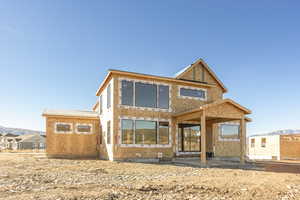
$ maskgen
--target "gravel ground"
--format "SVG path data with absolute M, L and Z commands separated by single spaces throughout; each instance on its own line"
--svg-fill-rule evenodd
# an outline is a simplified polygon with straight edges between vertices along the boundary
M 123 163 L 95 160 L 76 160 L 48 159 L 41 156 L 21 154 L 0 154 L 0 199 L 10 200 L 27 199 L 59 200 L 104 199 L 110 200 L 117 199 L 181 199 L 211 199 L 215 200 L 226 199 L 257 199 L 261 200 L 266 199 L 300 199 L 300 174 L 278 173 L 246 170 L 228 169 L 215 169 L 184 167 L 182 166 L 134 163 Z

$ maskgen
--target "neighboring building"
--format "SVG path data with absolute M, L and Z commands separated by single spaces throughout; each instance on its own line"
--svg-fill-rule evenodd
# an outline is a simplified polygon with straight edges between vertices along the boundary
M 249 159 L 264 160 L 264 159 L 269 160 L 277 160 L 296 159 L 300 159 L 300 134 L 290 134 L 288 135 L 264 135 L 250 136 L 248 139 L 248 155 Z
M 223 94 L 227 92 L 227 89 L 205 62 L 200 59 L 176 74 L 175 78 L 157 76 L 111 69 L 95 94 L 99 97 L 92 111 L 45 110 L 42 116 L 46 117 L 47 153 L 48 157 L 98 157 L 102 159 L 118 160 L 168 159 L 180 156 L 201 156 L 201 161 L 205 164 L 207 157 L 234 159 L 238 159 L 243 163 L 245 158 L 246 122 L 251 120 L 245 116 L 252 112 L 230 99 L 223 99 Z
M 42 136 L 38 134 L 30 134 L 22 135 L 6 134 L 0 137 L 0 149 L 3 150 L 7 149 L 10 150 L 22 150 L 41 149 L 45 149 L 45 137 Z

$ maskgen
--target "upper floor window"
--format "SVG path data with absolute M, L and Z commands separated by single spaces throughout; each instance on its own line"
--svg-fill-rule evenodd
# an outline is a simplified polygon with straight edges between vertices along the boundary
M 107 108 L 108 110 L 111 106 L 111 85 L 110 83 L 107 87 Z
M 255 139 L 253 137 L 251 140 L 251 148 L 254 148 L 255 146 Z
M 183 88 L 184 87 L 180 88 L 180 96 L 192 97 L 193 98 L 206 99 L 206 91 L 199 89 L 193 89 Z
M 220 128 L 221 130 L 220 129 L 220 134 L 221 138 L 225 138 L 224 139 L 228 138 L 230 139 L 235 138 L 239 138 L 239 125 L 231 124 L 221 124 Z
M 133 106 L 142 107 L 155 108 L 168 109 L 169 107 L 169 86 L 138 82 L 130 81 L 126 80 L 122 80 L 121 83 L 121 103 L 122 105 Z
M 266 138 L 261 138 L 261 147 L 264 148 L 266 147 Z

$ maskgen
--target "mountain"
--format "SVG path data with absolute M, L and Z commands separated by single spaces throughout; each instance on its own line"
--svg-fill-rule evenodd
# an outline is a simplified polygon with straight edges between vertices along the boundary
M 279 130 L 267 133 L 259 134 L 254 134 L 250 136 L 268 135 L 281 135 L 296 134 L 300 134 L 300 129 L 287 129 L 283 130 Z
M 11 128 L 0 126 L 0 134 L 9 133 L 15 134 L 17 135 L 32 134 L 40 134 L 44 135 L 45 133 L 45 132 L 33 130 L 27 129 L 15 128 Z

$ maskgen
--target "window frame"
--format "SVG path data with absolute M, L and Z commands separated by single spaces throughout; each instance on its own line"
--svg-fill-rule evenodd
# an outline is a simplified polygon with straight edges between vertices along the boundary
M 73 123 L 63 122 L 55 122 L 54 125 L 54 130 L 56 131 L 53 131 L 57 134 L 72 134 L 73 132 Z M 70 130 L 68 131 L 58 131 L 57 128 L 58 123 L 59 124 L 66 125 L 70 125 Z
M 207 89 L 201 88 L 192 87 L 186 86 L 178 86 L 178 97 L 184 99 L 191 99 L 198 100 L 207 101 Z M 204 98 L 202 97 L 197 97 L 187 96 L 181 95 L 181 89 L 196 90 L 204 92 L 205 97 Z
M 171 103 L 171 92 L 172 88 L 169 84 L 161 82 L 146 81 L 137 79 L 131 79 L 125 78 L 121 77 L 123 78 L 119 78 L 119 106 L 125 108 L 132 108 L 144 110 L 157 111 L 168 112 L 172 112 Z M 136 86 L 135 88 L 136 83 L 150 84 L 156 86 L 156 107 L 148 107 L 136 106 Z M 129 81 L 133 83 L 133 104 L 132 106 L 128 105 L 123 105 L 122 102 L 122 81 Z M 159 86 L 167 86 L 168 88 L 168 108 L 161 108 L 159 107 L 160 103 L 159 94 Z
M 112 144 L 111 139 L 112 138 L 111 135 L 111 121 L 109 120 L 108 119 L 107 124 L 106 131 L 107 129 L 106 134 L 106 143 L 108 144 Z
M 267 144 L 266 146 L 267 142 L 267 138 L 266 137 L 262 137 L 261 140 L 261 148 L 266 148 Z M 262 141 L 265 140 L 265 142 Z
M 240 124 L 238 123 L 221 123 L 218 125 L 219 129 L 219 137 L 218 135 L 219 141 L 232 141 L 239 142 L 240 140 Z M 236 126 L 238 127 L 238 135 L 237 133 L 236 137 L 223 137 L 222 134 L 222 126 L 225 126 L 223 125 Z
M 119 124 L 120 124 L 119 133 L 119 138 L 118 144 L 122 147 L 136 147 L 155 148 L 168 148 L 172 147 L 172 143 L 171 126 L 171 120 L 164 119 L 150 118 L 144 118 L 124 117 L 120 117 Z M 156 122 L 156 144 L 136 144 L 136 121 L 152 121 Z M 133 122 L 133 143 L 131 144 L 126 144 L 122 143 L 122 120 L 132 120 Z M 161 144 L 159 140 L 159 123 L 162 122 L 167 122 L 168 124 L 168 144 Z
M 75 128 L 75 132 L 78 134 L 93 134 L 93 124 L 87 123 L 89 124 L 83 123 L 76 123 Z M 82 132 L 78 130 L 78 126 L 89 126 L 90 127 L 90 131 L 88 132 Z

